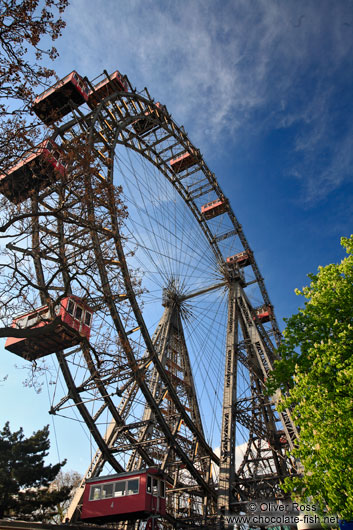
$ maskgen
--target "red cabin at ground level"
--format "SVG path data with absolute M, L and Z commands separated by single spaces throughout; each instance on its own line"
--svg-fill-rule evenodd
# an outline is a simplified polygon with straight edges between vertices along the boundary
M 47 139 L 40 144 L 25 158 L 16 163 L 12 168 L 10 168 L 7 174 L 0 175 L 0 193 L 6 196 L 12 202 L 16 204 L 21 202 L 29 197 L 34 191 L 38 191 L 44 188 L 59 176 L 63 176 L 66 171 L 66 167 L 62 159 L 62 153 L 59 147 L 53 140 Z
M 88 100 L 89 90 L 89 86 L 77 72 L 73 71 L 57 83 L 38 96 L 35 100 L 32 108 L 36 115 L 47 125 L 51 124 L 65 116 L 71 111 L 70 101 L 79 106 Z
M 226 262 L 231 265 L 233 264 L 237 264 L 240 268 L 247 266 L 251 263 L 251 258 L 252 254 L 250 250 L 245 250 L 237 254 L 227 257 Z
M 88 100 L 88 104 L 91 109 L 93 109 L 103 100 L 107 97 L 115 92 L 121 91 L 126 92 L 128 91 L 128 84 L 126 80 L 118 70 L 117 70 L 109 76 L 109 79 L 107 78 L 95 86 L 94 89 L 89 92 Z
M 264 323 L 269 322 L 273 314 L 272 307 L 268 305 L 269 306 L 265 305 L 255 309 L 256 316 L 261 321 L 259 322 Z
M 172 168 L 175 173 L 179 173 L 183 171 L 196 164 L 197 162 L 197 158 L 194 153 L 187 152 L 174 159 L 170 159 L 170 164 Z
M 163 112 L 161 113 L 166 114 L 166 107 L 159 102 L 156 102 L 156 106 L 158 109 L 147 110 L 144 114 L 145 114 L 146 118 L 141 118 L 133 122 L 132 126 L 136 133 L 141 135 L 142 134 L 149 132 L 154 129 L 158 125 L 150 118 L 158 118 L 158 111 Z
M 62 299 L 56 313 L 56 317 L 60 317 L 57 324 L 48 334 L 37 337 L 26 338 L 8 337 L 5 344 L 5 349 L 26 359 L 32 361 L 44 356 L 76 345 L 84 338 L 89 339 L 92 321 L 92 310 L 83 300 L 76 296 L 72 295 Z M 14 318 L 11 327 L 19 329 L 32 329 L 46 326 L 53 321 L 48 306 L 43 306 L 33 311 Z
M 166 515 L 166 483 L 162 472 L 155 468 L 154 468 L 102 477 L 97 477 L 87 480 L 83 496 L 81 518 L 85 522 L 100 524 L 124 520 L 143 518 L 153 515 Z
M 228 208 L 228 201 L 224 199 L 218 199 L 220 198 L 217 199 L 212 201 L 206 204 L 201 207 L 201 213 L 204 217 L 207 220 L 211 219 L 226 212 Z

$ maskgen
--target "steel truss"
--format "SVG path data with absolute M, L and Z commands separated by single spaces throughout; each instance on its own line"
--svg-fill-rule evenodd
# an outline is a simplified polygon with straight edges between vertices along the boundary
M 183 526 L 215 527 L 220 513 L 243 510 L 246 502 L 262 496 L 272 497 L 280 495 L 280 482 L 296 468 L 286 455 L 285 447 L 293 447 L 297 433 L 288 412 L 276 413 L 274 400 L 263 394 L 264 382 L 273 365 L 280 332 L 272 310 L 267 324 L 262 324 L 250 299 L 255 287 L 259 304 L 272 308 L 264 282 L 243 231 L 229 203 L 221 219 L 205 220 L 200 207 L 215 198 L 225 199 L 219 184 L 200 153 L 191 143 L 183 128 L 178 126 L 168 113 L 157 106 L 146 90 L 139 94 L 130 86 L 130 92 L 118 92 L 109 96 L 93 111 L 72 106 L 72 111 L 65 123 L 51 131 L 52 137 L 66 150 L 75 149 L 77 154 L 67 175 L 19 206 L 6 206 L 14 215 L 26 213 L 12 227 L 13 241 L 6 246 L 15 266 L 14 275 L 22 281 L 30 259 L 33 264 L 27 305 L 49 304 L 54 314 L 56 304 L 67 294 L 79 292 L 95 310 L 94 340 L 55 355 L 68 392 L 52 403 L 51 414 L 63 414 L 75 405 L 98 448 L 84 479 L 100 475 L 107 467 L 116 472 L 159 465 L 169 479 L 168 502 L 169 520 L 164 522 L 164 527 Z M 163 314 L 152 335 L 141 302 L 146 287 L 134 271 L 134 245 L 150 252 L 135 235 L 129 239 L 125 210 L 119 190 L 124 164 L 116 153 L 121 149 L 136 155 L 141 165 L 130 174 L 134 177 L 148 164 L 174 193 L 172 201 L 180 203 L 196 228 L 195 240 L 202 239 L 214 261 L 213 272 L 202 285 L 186 285 L 171 273 L 163 281 Z M 219 457 L 205 433 L 184 326 L 195 317 L 190 301 L 209 297 L 220 293 L 227 300 L 228 312 L 223 322 L 225 331 L 225 366 Z M 250 262 L 245 271 L 226 263 L 226 258 L 237 250 L 249 250 Z M 186 152 L 193 153 L 195 164 L 179 173 L 173 171 L 169 161 Z M 236 463 L 237 425 L 248 437 L 241 464 Z M 79 515 L 83 483 L 78 491 L 67 515 L 74 522 Z M 133 125 L 142 119 L 149 124 L 144 134 L 137 133 Z M 197 257 L 201 268 L 208 269 L 201 254 Z M 157 208 L 144 219 L 154 220 Z M 152 199 L 141 212 L 154 205 Z M 157 207 L 164 208 L 162 197 Z M 182 222 L 176 214 L 175 225 Z M 131 201 L 133 211 L 139 206 Z

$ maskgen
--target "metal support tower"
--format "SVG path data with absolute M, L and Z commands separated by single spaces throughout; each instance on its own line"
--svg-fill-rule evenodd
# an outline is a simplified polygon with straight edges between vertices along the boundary
M 288 410 L 278 414 L 275 409 L 275 400 L 264 392 L 265 382 L 275 359 L 275 350 L 268 334 L 257 317 L 244 291 L 240 271 L 234 270 L 230 275 L 224 385 L 219 482 L 218 507 L 220 514 L 235 512 L 246 510 L 246 504 L 251 501 L 283 498 L 284 495 L 279 486 L 286 476 L 296 472 L 295 463 L 288 458 L 285 450 L 294 445 L 297 433 Z M 240 425 L 248 430 L 249 439 L 241 465 L 236 463 L 236 425 Z M 245 381 L 238 381 L 241 376 L 244 380 L 244 373 L 248 374 L 248 394 L 238 395 L 237 389 L 246 385 Z M 245 369 L 240 377 L 239 368 L 241 363 Z
M 202 437 L 204 436 L 199 407 L 188 352 L 184 335 L 181 314 L 188 312 L 184 305 L 185 299 L 178 292 L 176 285 L 172 282 L 164 291 L 163 302 L 165 309 L 154 336 L 154 344 L 162 365 L 171 380 L 181 402 Z M 180 460 L 174 450 L 159 428 L 154 415 L 150 407 L 146 406 L 143 416 L 142 425 L 138 437 L 138 444 L 143 444 L 147 453 L 153 458 L 155 463 L 169 476 L 171 480 L 168 511 L 175 517 L 189 520 L 207 518 L 215 509 L 215 503 L 209 503 L 211 495 L 207 490 L 198 484 Z M 163 414 L 176 441 L 182 448 L 199 472 L 206 486 L 213 487 L 211 476 L 211 458 L 205 452 L 197 437 L 189 430 L 175 406 L 167 388 L 160 377 L 158 371 L 154 368 L 149 381 L 150 391 Z M 145 463 L 135 450 L 131 456 L 127 467 L 128 471 L 145 467 Z

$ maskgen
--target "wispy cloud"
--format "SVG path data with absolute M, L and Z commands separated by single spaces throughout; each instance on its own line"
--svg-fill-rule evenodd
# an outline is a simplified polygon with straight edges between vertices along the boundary
M 297 127 L 295 143 L 288 146 L 288 151 L 292 150 L 293 169 L 291 175 L 298 176 L 305 185 L 307 201 L 322 197 L 349 176 L 350 156 L 342 149 L 349 148 L 350 127 L 340 132 L 339 140 L 333 135 L 330 123 L 334 105 L 340 90 L 340 83 L 347 83 L 347 69 L 351 71 L 353 17 L 350 2 L 336 2 L 332 0 L 285 2 L 262 0 L 249 0 L 205 2 L 201 1 L 133 0 L 126 2 L 107 0 L 99 3 L 85 0 L 74 0 L 68 13 L 69 25 L 64 56 L 70 57 L 80 70 L 89 75 L 97 74 L 104 68 L 111 70 L 117 67 L 129 75 L 133 84 L 139 87 L 146 85 L 155 98 L 164 101 L 179 123 L 183 123 L 196 143 L 204 147 L 219 148 L 225 137 L 235 143 L 246 134 L 264 134 L 271 128 Z M 312 164 L 316 157 L 322 157 L 324 149 L 329 158 L 314 176 Z M 314 186 L 320 187 L 319 193 L 313 191 Z

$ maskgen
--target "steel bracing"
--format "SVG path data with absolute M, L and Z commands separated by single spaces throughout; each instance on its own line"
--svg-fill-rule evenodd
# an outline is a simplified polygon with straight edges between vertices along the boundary
M 259 321 L 243 289 L 243 281 L 238 271 L 232 271 L 229 288 L 228 319 L 224 384 L 218 504 L 220 513 L 232 513 L 246 510 L 246 504 L 251 500 L 272 499 L 285 498 L 279 487 L 284 478 L 296 472 L 295 464 L 286 454 L 289 445 L 295 444 L 297 433 L 288 411 L 280 413 L 275 411 L 275 399 L 266 395 L 264 386 L 275 359 L 274 348 L 265 330 Z M 240 466 L 236 466 L 235 457 L 237 440 L 235 427 L 238 423 L 242 425 L 250 432 L 244 458 Z M 248 395 L 237 395 L 237 378 L 239 374 L 238 363 L 245 366 L 248 377 Z
M 56 361 L 48 367 L 55 382 L 50 414 L 71 416 L 86 425 L 97 450 L 68 512 L 68 520 L 78 521 L 85 479 L 109 472 L 115 473 L 156 466 L 164 471 L 169 482 L 167 493 L 168 518 L 158 524 L 168 528 L 178 526 L 218 527 L 222 514 L 244 510 L 245 503 L 263 496 L 279 498 L 281 480 L 297 470 L 285 451 L 294 446 L 297 434 L 289 411 L 275 412 L 276 399 L 264 393 L 264 384 L 274 362 L 280 333 L 264 282 L 243 230 L 216 179 L 202 156 L 170 114 L 150 97 L 147 89 L 139 93 L 129 83 L 129 92 L 116 91 L 105 98 L 93 109 L 70 102 L 71 111 L 66 118 L 45 131 L 68 155 L 68 172 L 18 205 L 3 202 L 1 208 L 12 221 L 6 253 L 11 264 L 10 278 L 20 295 L 23 310 L 47 304 L 53 313 L 61 298 L 73 292 L 86 300 L 95 311 L 90 341 L 82 340 L 81 345 L 56 353 Z M 204 216 L 201 207 L 216 199 L 224 205 L 221 214 Z M 178 169 L 169 162 L 187 153 L 192 155 L 192 164 Z M 247 262 L 227 261 L 227 257 L 247 252 Z M 261 317 L 260 307 L 265 307 L 267 318 Z

